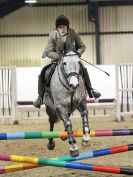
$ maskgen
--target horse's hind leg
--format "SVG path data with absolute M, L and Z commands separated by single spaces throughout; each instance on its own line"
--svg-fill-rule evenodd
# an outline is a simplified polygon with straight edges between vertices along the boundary
M 72 128 L 72 124 L 65 109 L 65 108 L 60 105 L 59 104 L 56 108 L 57 113 L 60 118 L 63 122 L 65 129 L 66 131 L 67 129 L 69 143 L 71 147 L 70 148 L 70 155 L 74 157 L 78 156 L 79 154 L 78 148 L 77 147 L 76 142 L 74 138 Z
M 90 134 L 89 136 L 90 131 L 88 117 L 88 111 L 86 105 L 86 100 L 83 100 L 79 102 L 79 106 L 78 109 L 81 115 L 82 119 L 83 128 L 83 132 L 82 145 L 87 145 L 88 143 L 89 141 L 90 143 Z
M 52 110 L 48 107 L 46 107 L 46 111 L 49 117 L 50 127 L 50 132 L 52 132 L 54 128 L 54 125 L 57 120 L 57 117 L 55 112 L 52 111 L 54 110 Z M 53 138 L 49 138 L 49 142 L 48 142 L 47 146 L 49 150 L 53 150 L 55 147 L 55 141 L 53 141 Z

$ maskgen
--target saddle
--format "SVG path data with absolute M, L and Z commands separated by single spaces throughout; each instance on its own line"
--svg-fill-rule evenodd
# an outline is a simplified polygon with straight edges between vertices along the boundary
M 43 68 L 41 72 L 41 79 L 44 84 L 45 89 L 48 90 L 49 90 L 50 84 L 51 79 L 54 72 L 57 64 L 56 63 L 52 63 L 48 65 Z

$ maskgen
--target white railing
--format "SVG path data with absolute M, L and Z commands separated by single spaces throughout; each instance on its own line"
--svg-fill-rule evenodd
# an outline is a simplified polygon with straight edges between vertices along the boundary
M 16 85 L 16 67 L 14 66 L 10 67 L 0 67 L 0 119 L 6 121 L 7 121 L 12 124 L 13 124 L 16 119 L 16 96 L 17 92 Z
M 112 118 L 116 116 L 116 104 L 115 102 L 112 102 L 108 103 L 87 103 L 87 108 L 89 113 L 89 117 L 92 118 Z M 20 120 L 29 119 L 36 120 L 48 118 L 47 114 L 46 113 L 44 104 L 40 109 L 35 108 L 33 105 L 18 105 L 17 107 L 18 115 Z M 72 116 L 74 118 L 76 118 L 80 116 L 80 113 L 77 111 L 76 110 Z
M 125 64 L 120 64 L 116 65 L 116 91 L 117 109 L 117 121 L 124 120 L 125 116 L 132 116 L 133 118 L 133 63 L 129 64 L 129 63 Z

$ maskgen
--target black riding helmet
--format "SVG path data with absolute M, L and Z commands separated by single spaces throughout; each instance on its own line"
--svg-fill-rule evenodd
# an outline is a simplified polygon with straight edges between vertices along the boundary
M 61 16 L 58 16 L 55 23 L 55 27 L 58 28 L 59 25 L 64 25 L 68 27 L 69 27 L 70 22 L 69 21 L 67 17 L 63 15 L 59 15 Z

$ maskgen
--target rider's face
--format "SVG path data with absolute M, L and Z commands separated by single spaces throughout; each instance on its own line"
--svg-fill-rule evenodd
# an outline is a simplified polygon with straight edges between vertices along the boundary
M 59 25 L 58 28 L 57 28 L 61 36 L 62 35 L 66 35 L 68 27 L 64 25 Z

